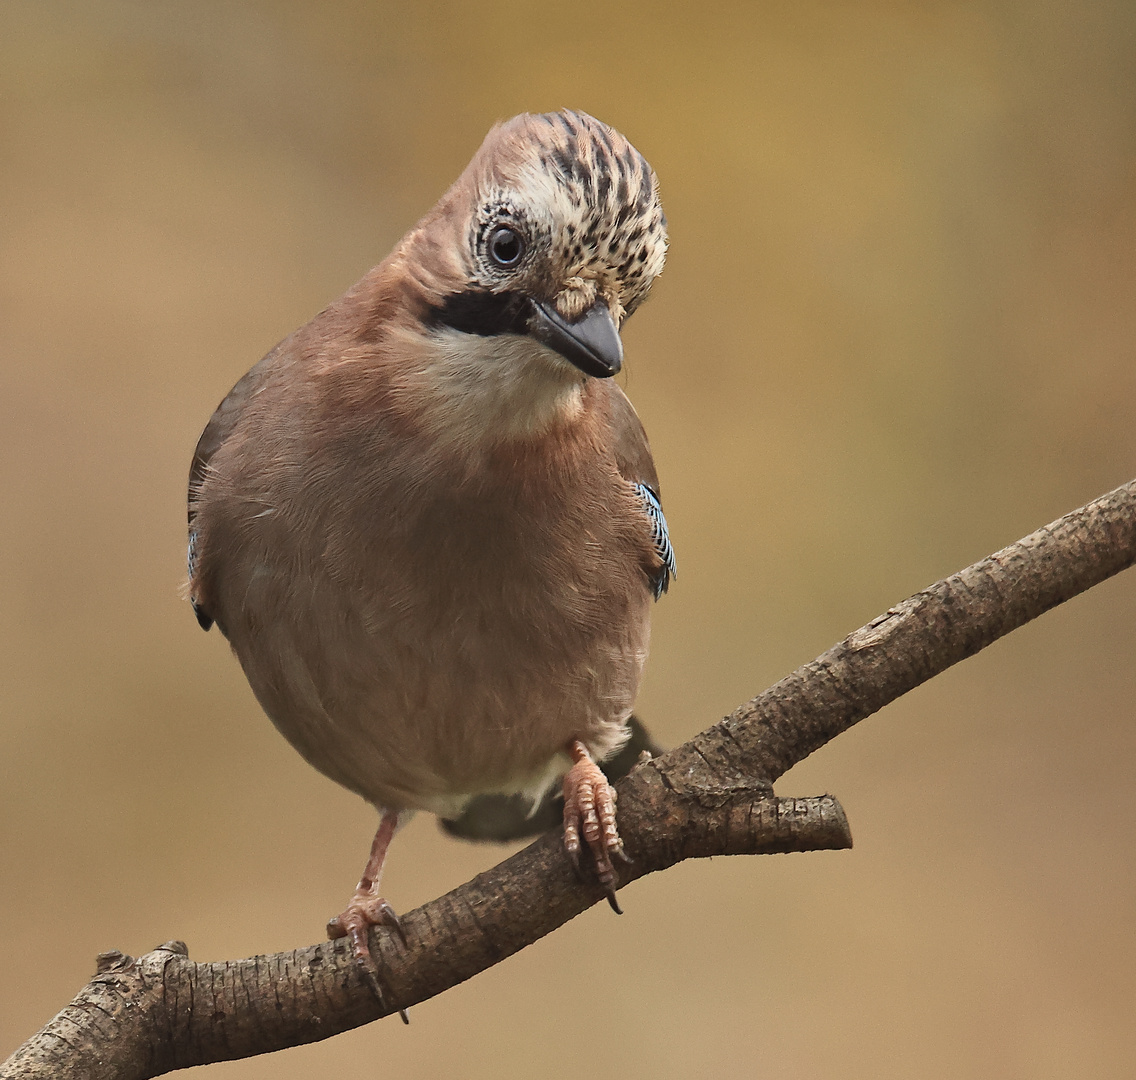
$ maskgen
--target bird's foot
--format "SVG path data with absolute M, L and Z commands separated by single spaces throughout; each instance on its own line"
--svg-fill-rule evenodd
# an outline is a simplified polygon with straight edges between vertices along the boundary
M 564 847 L 576 870 L 580 871 L 581 836 L 591 852 L 599 882 L 606 890 L 609 902 L 617 913 L 622 913 L 614 897 L 617 877 L 613 859 L 630 862 L 626 855 L 616 825 L 616 793 L 600 768 L 591 758 L 583 744 L 577 740 L 571 743 L 568 749 L 575 762 L 565 776 L 563 784 L 564 798 L 563 829 Z
M 347 937 L 351 940 L 353 955 L 362 973 L 381 1003 L 385 1000 L 379 980 L 379 967 L 370 949 L 369 931 L 372 926 L 386 926 L 396 933 L 404 945 L 408 944 L 405 932 L 395 911 L 384 898 L 364 889 L 359 889 L 343 912 L 330 920 L 327 925 L 327 934 L 330 940 Z M 399 1009 L 403 1022 L 409 1022 L 404 1009 Z
M 373 959 L 369 947 L 368 933 L 371 926 L 386 926 L 395 931 L 405 946 L 406 936 L 399 919 L 391 905 L 382 897 L 365 890 L 358 890 L 345 910 L 327 923 L 327 932 L 329 939 L 350 937 L 356 959 L 361 962 Z

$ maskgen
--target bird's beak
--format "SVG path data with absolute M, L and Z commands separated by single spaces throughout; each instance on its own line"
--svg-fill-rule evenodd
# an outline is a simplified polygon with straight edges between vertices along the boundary
M 598 378 L 608 378 L 618 373 L 622 364 L 622 344 L 615 321 L 606 303 L 598 299 L 580 318 L 570 323 L 560 315 L 551 304 L 533 301 L 528 326 L 530 336 L 557 352 L 586 374 Z

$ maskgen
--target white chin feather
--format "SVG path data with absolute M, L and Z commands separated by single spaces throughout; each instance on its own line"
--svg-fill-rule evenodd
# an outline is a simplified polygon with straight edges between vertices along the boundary
M 573 419 L 581 411 L 584 375 L 559 354 L 532 339 L 517 335 L 480 336 L 442 327 L 407 343 L 406 377 L 422 395 L 424 421 L 438 440 L 470 447 L 486 443 L 539 435 L 557 423 Z

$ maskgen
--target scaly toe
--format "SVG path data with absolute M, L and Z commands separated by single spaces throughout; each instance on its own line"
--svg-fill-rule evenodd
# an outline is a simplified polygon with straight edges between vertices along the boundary
M 330 939 L 348 937 L 351 941 L 354 958 L 362 974 L 385 1009 L 385 998 L 379 980 L 379 967 L 370 949 L 369 932 L 371 926 L 386 926 L 393 930 L 405 945 L 407 940 L 404 929 L 394 910 L 384 898 L 357 892 L 344 911 L 327 923 L 327 934 Z M 399 1010 L 406 1022 L 404 1011 Z
M 608 893 L 610 903 L 618 879 L 613 863 L 613 857 L 629 863 L 617 830 L 615 812 L 616 795 L 600 768 L 589 757 L 580 743 L 571 748 L 577 760 L 564 778 L 564 849 L 578 870 L 582 838 L 591 853 L 599 882 Z

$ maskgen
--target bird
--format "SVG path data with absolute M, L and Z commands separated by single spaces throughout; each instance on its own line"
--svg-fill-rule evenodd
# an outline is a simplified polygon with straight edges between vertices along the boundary
M 379 886 L 391 838 L 414 812 L 432 812 L 460 833 L 472 806 L 500 797 L 534 807 L 561 783 L 563 848 L 579 870 L 584 855 L 616 911 L 617 862 L 626 858 L 616 821 L 615 793 L 600 767 L 623 747 L 647 654 L 651 605 L 666 592 L 677 567 L 644 425 L 614 377 L 623 366 L 622 324 L 643 302 L 666 260 L 667 230 L 656 173 L 624 135 L 584 112 L 519 115 L 492 128 L 460 177 L 382 262 L 254 365 L 217 407 L 196 445 L 189 477 L 188 597 L 201 628 L 219 627 L 271 722 L 312 766 L 375 806 L 380 819 L 363 875 L 347 907 L 327 924 L 329 937 L 348 937 L 357 963 L 371 966 L 370 927 L 404 930 Z

